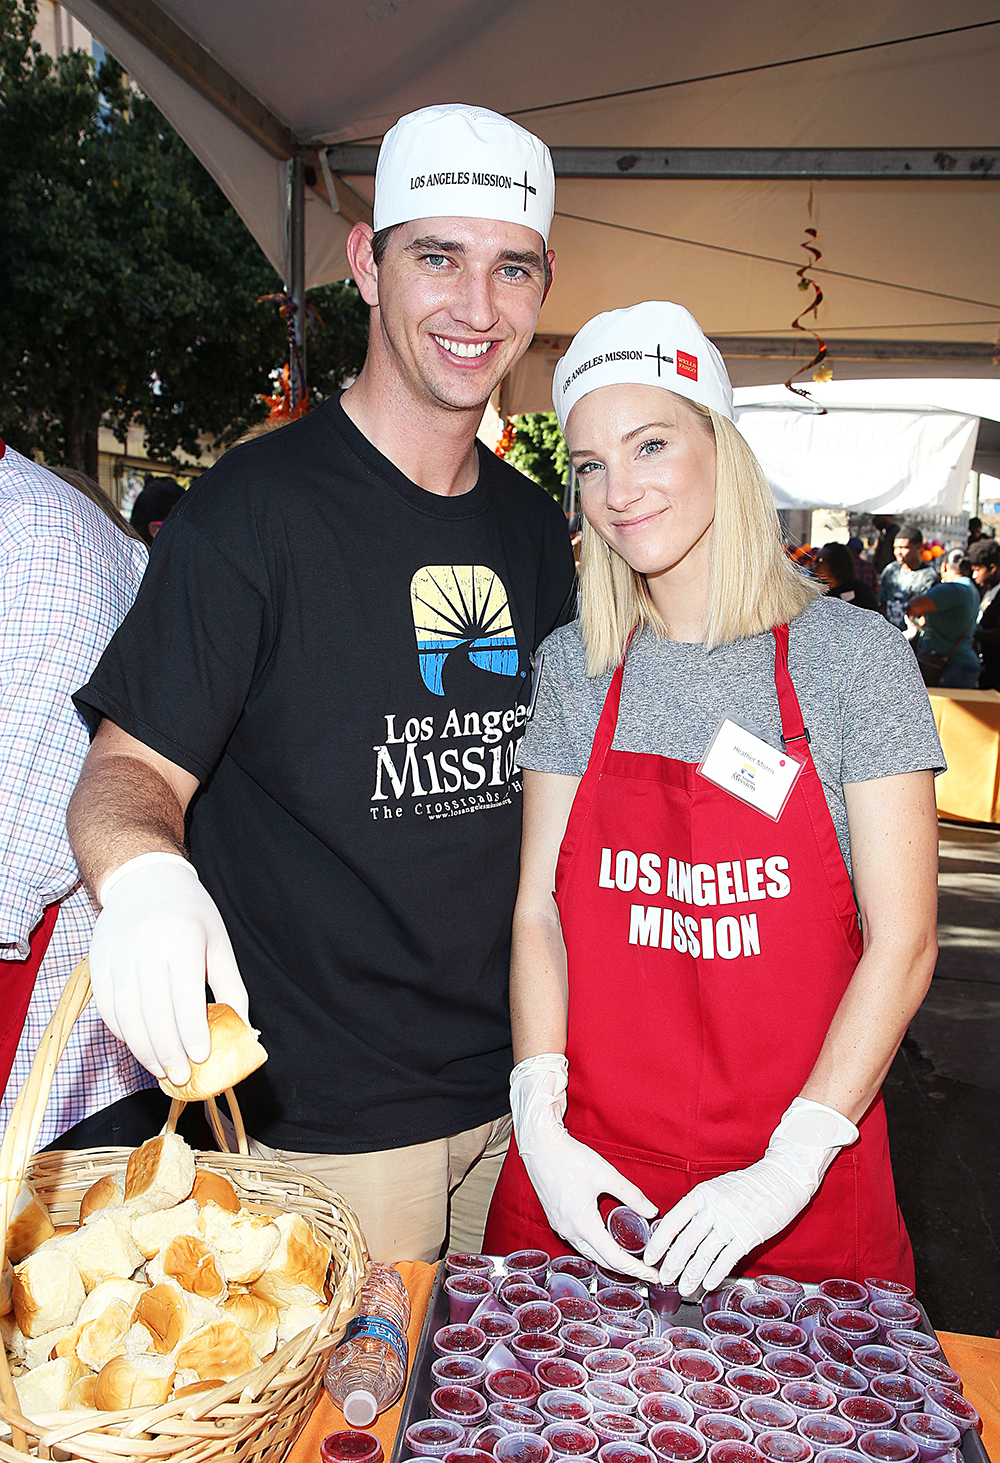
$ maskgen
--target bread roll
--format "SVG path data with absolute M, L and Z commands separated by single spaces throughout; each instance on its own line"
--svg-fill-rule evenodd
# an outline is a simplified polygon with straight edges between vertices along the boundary
M 172 1358 L 152 1353 L 146 1355 L 127 1356 L 122 1355 L 112 1358 L 101 1370 L 96 1379 L 94 1398 L 97 1409 L 111 1411 L 136 1407 L 147 1408 L 157 1406 L 169 1398 L 173 1379 L 176 1369 Z
M 185 1084 L 177 1086 L 165 1078 L 160 1080 L 159 1086 L 169 1097 L 186 1101 L 201 1101 L 235 1086 L 267 1060 L 267 1053 L 257 1040 L 258 1032 L 246 1025 L 230 1006 L 211 1002 L 207 1008 L 211 1047 L 209 1056 L 204 1063 L 191 1063 L 191 1076 Z
M 186 1234 L 175 1237 L 147 1266 L 147 1274 L 154 1285 L 166 1280 L 172 1280 L 191 1293 L 212 1301 L 223 1301 L 227 1295 L 226 1284 L 218 1256 L 202 1237 Z
M 84 1367 L 75 1357 L 63 1357 L 38 1366 L 34 1370 L 26 1372 L 14 1381 L 21 1412 L 27 1417 L 35 1419 L 45 1415 L 63 1411 L 68 1408 L 73 1385 L 87 1373 Z
M 91 1291 L 100 1283 L 114 1278 L 129 1277 L 143 1263 L 144 1257 L 131 1235 L 129 1219 L 119 1210 L 98 1211 L 86 1223 L 73 1233 L 55 1241 L 63 1252 L 69 1255 L 79 1270 L 86 1291 Z
M 102 1313 L 84 1324 L 75 1347 L 75 1354 L 91 1370 L 98 1371 L 112 1358 L 125 1352 L 125 1337 L 132 1324 L 132 1309 L 126 1301 L 116 1300 L 110 1303 Z
M 81 1201 L 80 1214 L 80 1224 L 84 1223 L 91 1215 L 103 1209 L 122 1207 L 124 1200 L 125 1173 L 121 1172 L 113 1175 L 107 1175 L 97 1180 L 85 1193 Z
M 97 1378 L 95 1374 L 86 1374 L 78 1379 L 71 1388 L 69 1398 L 68 1406 L 70 1410 L 96 1410 L 95 1393 Z
M 331 1258 L 331 1249 L 328 1243 L 319 1240 L 303 1217 L 297 1214 L 286 1213 L 271 1221 L 280 1233 L 279 1243 L 262 1275 L 253 1285 L 253 1292 L 280 1307 L 292 1304 L 314 1304 L 323 1299 L 324 1285 Z
M 74 1325 L 84 1300 L 85 1290 L 80 1271 L 71 1255 L 63 1247 L 65 1240 L 50 1240 L 15 1267 L 13 1281 L 13 1306 L 18 1326 L 25 1337 L 37 1337 L 58 1327 Z
M 186 1382 L 180 1386 L 176 1386 L 172 1393 L 172 1398 L 187 1398 L 214 1389 L 222 1384 L 223 1379 L 215 1378 L 201 1381 Z M 178 1377 L 182 1374 L 178 1372 Z
M 9 1261 L 5 1261 L 0 1272 L 0 1317 L 5 1317 L 13 1311 L 13 1269 Z
M 185 1337 L 198 1323 L 194 1321 L 182 1291 L 176 1285 L 160 1284 L 146 1290 L 137 1302 L 133 1315 L 133 1321 L 144 1326 L 152 1338 L 153 1349 L 162 1354 L 173 1352 Z
M 279 1244 L 280 1232 L 276 1224 L 265 1217 L 230 1213 L 211 1201 L 203 1206 L 199 1215 L 198 1230 L 218 1256 L 225 1278 L 241 1284 L 250 1284 L 260 1277 Z
M 277 1344 L 278 1309 L 269 1302 L 252 1294 L 240 1294 L 230 1297 L 223 1307 L 224 1313 L 244 1331 L 258 1356 L 263 1359 L 271 1355 Z
M 278 1312 L 277 1344 L 282 1345 L 316 1325 L 328 1308 L 325 1303 L 306 1304 L 293 1304 L 282 1309 Z
M 128 1161 L 125 1182 L 125 1202 L 136 1216 L 173 1207 L 189 1196 L 194 1183 L 195 1171 L 193 1152 L 177 1133 L 167 1132 L 149 1140 L 133 1151 Z
M 59 1356 L 72 1354 L 72 1347 L 63 1345 L 67 1338 L 73 1336 L 76 1327 L 59 1327 L 38 1337 L 25 1340 L 24 1363 L 28 1369 L 32 1369 Z
M 28 1180 L 22 1180 L 16 1195 L 6 1233 L 6 1256 L 14 1266 L 18 1264 L 55 1233 L 55 1228 L 47 1210 Z
M 191 1198 L 200 1206 L 212 1201 L 224 1210 L 235 1213 L 241 1209 L 240 1200 L 231 1182 L 222 1175 L 206 1169 L 199 1169 L 196 1174 Z
M 124 1278 L 113 1278 L 99 1283 L 87 1296 L 77 1317 L 77 1322 L 82 1324 L 97 1317 L 114 1301 L 123 1301 L 131 1312 L 146 1287 L 135 1280 Z
M 168 1209 L 155 1211 L 149 1214 L 135 1217 L 131 1223 L 131 1236 L 145 1259 L 150 1260 L 178 1235 L 196 1233 L 198 1228 L 199 1206 L 192 1197 Z
M 176 1365 L 178 1370 L 189 1368 L 195 1371 L 201 1379 L 230 1380 L 258 1366 L 259 1359 L 246 1335 L 234 1321 L 228 1319 L 205 1327 L 189 1336 L 176 1353 Z
M 12 1312 L 0 1318 L 0 1338 L 9 1356 L 18 1361 L 24 1361 L 26 1351 L 27 1341 L 17 1324 Z

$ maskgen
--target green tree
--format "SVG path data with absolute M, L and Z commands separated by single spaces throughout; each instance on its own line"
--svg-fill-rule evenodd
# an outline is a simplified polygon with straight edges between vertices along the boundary
M 269 372 L 285 359 L 285 328 L 274 305 L 257 303 L 260 296 L 281 289 L 280 282 L 221 191 L 165 119 L 109 59 L 98 66 L 82 51 L 51 59 L 31 40 L 37 0 L 0 0 L 0 348 L 0 433 L 21 450 L 96 473 L 98 426 L 104 419 L 122 440 L 131 421 L 145 429 L 149 453 L 167 460 L 179 450 L 196 454 L 201 436 L 228 443 L 265 414 L 260 395 L 269 389 Z M 314 346 L 320 396 L 360 367 L 366 311 L 352 286 L 340 285 L 316 293 L 315 304 L 326 322 Z
M 511 420 L 516 428 L 516 440 L 505 458 L 513 466 L 540 485 L 559 502 L 563 502 L 565 481 L 568 470 L 568 450 L 554 412 L 515 415 Z

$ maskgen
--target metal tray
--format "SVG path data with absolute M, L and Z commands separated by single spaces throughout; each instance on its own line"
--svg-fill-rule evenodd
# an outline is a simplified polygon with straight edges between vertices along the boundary
M 433 1379 L 430 1372 L 434 1360 L 433 1337 L 437 1330 L 449 1323 L 449 1302 L 444 1286 L 446 1270 L 442 1260 L 436 1274 L 411 1371 L 390 1463 L 401 1463 L 408 1456 L 405 1445 L 405 1431 L 412 1423 L 428 1417 Z M 963 1435 L 961 1448 L 963 1463 L 991 1463 L 979 1433 L 970 1427 Z M 700 1304 L 683 1303 L 669 1323 L 703 1329 Z M 921 1312 L 923 1331 L 937 1336 L 921 1303 L 914 1300 Z M 817 1285 L 805 1285 L 806 1293 L 817 1291 Z M 500 1257 L 492 1257 L 497 1268 L 501 1265 Z

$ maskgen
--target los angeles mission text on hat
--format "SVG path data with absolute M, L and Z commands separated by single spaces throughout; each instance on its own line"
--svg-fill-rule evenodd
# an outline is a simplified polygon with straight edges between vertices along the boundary
M 593 357 L 576 368 L 562 385 L 563 394 L 575 379 L 585 372 L 601 364 L 625 361 L 639 361 L 643 359 L 643 352 L 639 350 L 622 349 L 599 354 Z
M 492 173 L 459 171 L 455 172 L 439 172 L 411 177 L 410 182 L 411 190 L 427 187 L 450 186 L 478 186 L 511 189 L 513 185 L 512 176 Z
M 635 890 L 653 896 L 663 893 L 681 905 L 711 907 L 785 898 L 791 891 L 787 859 L 779 855 L 706 864 L 667 858 L 665 881 L 661 856 L 656 853 L 602 848 L 597 887 L 628 892 Z M 628 943 L 692 954 L 703 959 L 748 957 L 762 953 L 756 913 L 697 918 L 669 906 L 634 904 L 630 905 Z

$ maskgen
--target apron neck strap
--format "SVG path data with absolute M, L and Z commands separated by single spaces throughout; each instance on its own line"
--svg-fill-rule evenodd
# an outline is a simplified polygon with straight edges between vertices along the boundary
M 772 631 L 775 642 L 775 682 L 782 728 L 782 741 L 787 748 L 809 757 L 808 746 L 810 739 L 788 668 L 789 627 L 787 623 L 773 627 Z
M 611 748 L 617 726 L 626 656 L 636 632 L 634 627 L 629 636 L 624 653 L 613 674 L 605 700 L 593 742 L 589 764 L 600 770 L 608 753 Z

